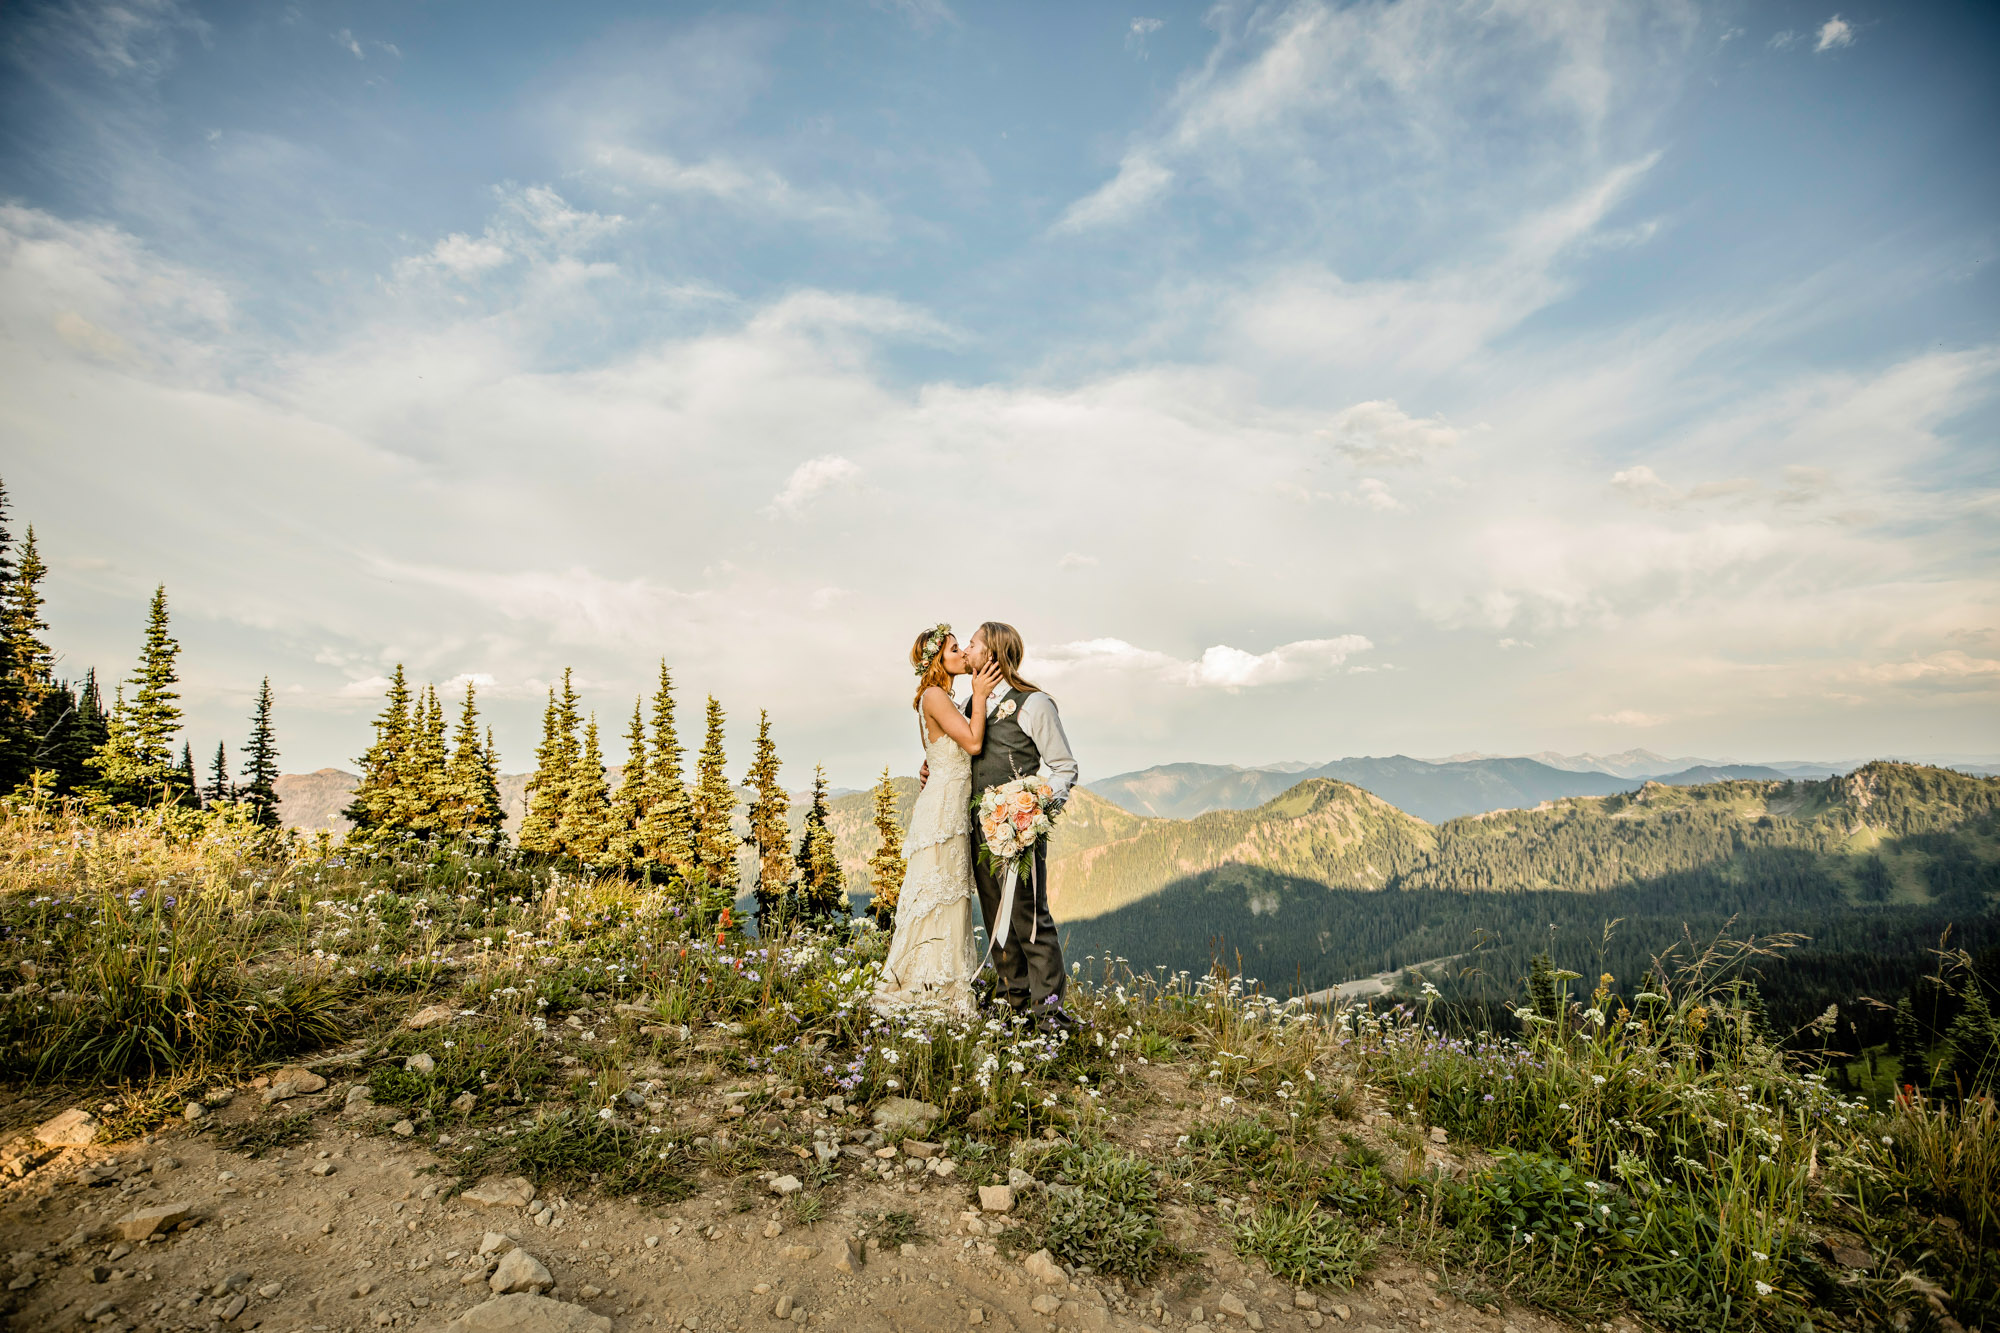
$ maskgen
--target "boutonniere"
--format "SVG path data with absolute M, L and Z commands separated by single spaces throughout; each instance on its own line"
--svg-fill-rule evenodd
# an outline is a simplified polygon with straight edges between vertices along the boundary
M 1002 702 L 996 713 L 997 717 L 1003 719 L 1012 715 L 1016 710 L 1016 704 L 1012 699 Z

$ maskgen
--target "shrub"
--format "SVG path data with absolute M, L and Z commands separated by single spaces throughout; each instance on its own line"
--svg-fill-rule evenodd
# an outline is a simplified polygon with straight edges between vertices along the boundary
M 1372 1259 L 1376 1245 L 1345 1218 L 1306 1203 L 1287 1206 L 1271 1205 L 1252 1211 L 1231 1225 L 1237 1252 L 1261 1258 L 1275 1276 L 1301 1287 L 1351 1287 Z
M 1041 1243 L 1063 1262 L 1122 1277 L 1145 1280 L 1165 1258 L 1158 1218 L 1158 1194 L 1151 1167 L 1145 1161 L 1106 1144 L 1088 1148 L 1070 1148 L 1052 1155 L 1043 1166 L 1055 1177 L 1045 1190 L 1036 1224 Z

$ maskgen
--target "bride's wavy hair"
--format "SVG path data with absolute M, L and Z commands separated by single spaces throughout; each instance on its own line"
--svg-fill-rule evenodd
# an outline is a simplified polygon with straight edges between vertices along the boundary
M 1002 622 L 984 622 L 977 628 L 1002 673 L 1003 678 L 1010 687 L 1023 695 L 1041 692 L 1040 687 L 1020 676 L 1019 669 L 1024 657 L 1025 647 L 1021 635 L 1012 625 Z
M 953 687 L 952 678 L 945 664 L 946 647 L 955 640 L 956 635 L 947 635 L 946 640 L 938 648 L 917 683 L 912 708 L 921 708 L 923 693 L 934 685 L 951 695 Z M 916 637 L 910 653 L 910 660 L 913 670 L 920 667 L 935 627 L 931 627 L 920 632 Z

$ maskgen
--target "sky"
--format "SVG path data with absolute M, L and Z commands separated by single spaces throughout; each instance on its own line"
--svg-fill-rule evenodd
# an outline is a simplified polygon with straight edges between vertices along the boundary
M 528 768 L 547 688 L 570 668 L 616 762 L 634 697 L 671 663 L 689 732 L 708 693 L 728 710 L 733 768 L 765 709 L 794 786 L 820 762 L 839 786 L 917 764 L 909 642 L 933 622 L 1011 621 L 1029 643 L 1027 673 L 1057 699 L 1086 779 L 1157 763 L 1631 749 L 1742 759 L 2000 751 L 2000 159 L 2000 17 L 1989 5 L 1394 0 L 1174 6 L 896 0 L 718 4 L 17 2 L 0 9 L 0 476 L 49 563 L 48 618 L 63 673 L 129 674 L 153 587 L 168 588 L 195 753 L 242 741 L 258 680 L 271 677 L 284 767 L 354 766 L 394 665 L 453 694 L 476 683 L 509 772 Z

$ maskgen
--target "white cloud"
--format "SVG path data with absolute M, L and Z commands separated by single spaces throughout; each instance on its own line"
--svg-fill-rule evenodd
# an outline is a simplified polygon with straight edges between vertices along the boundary
M 686 163 L 667 153 L 647 150 L 620 143 L 603 143 L 588 154 L 596 175 L 622 188 L 715 199 L 756 214 L 840 226 L 853 231 L 882 232 L 889 226 L 886 212 L 877 201 L 858 191 L 799 187 L 775 169 L 718 155 Z
M 344 49 L 348 51 L 358 60 L 366 60 L 365 51 L 349 29 L 344 28 L 333 34 L 334 41 Z
M 1377 478 L 1363 478 L 1357 482 L 1354 490 L 1342 498 L 1348 503 L 1383 512 L 1403 512 L 1408 508 L 1391 493 L 1386 484 Z
M 1648 713 L 1633 709 L 1622 709 L 1614 712 L 1592 715 L 1592 721 L 1623 727 L 1648 728 L 1661 725 L 1670 719 L 1662 715 Z
M 2000 691 L 2000 660 L 1973 657 L 1961 650 L 1952 649 L 1909 660 L 1872 665 L 1861 668 L 1856 675 L 1865 682 L 1906 686 L 1922 689 Z
M 1855 39 L 1853 27 L 1837 14 L 1825 21 L 1818 31 L 1814 51 L 1818 53 L 1851 45 Z
M 792 472 L 785 486 L 773 499 L 767 511 L 772 516 L 796 517 L 814 500 L 828 490 L 851 481 L 859 475 L 860 470 L 851 460 L 833 455 L 825 455 L 804 461 Z
M 1135 152 L 1124 158 L 1114 179 L 1067 207 L 1052 229 L 1058 233 L 1074 233 L 1125 220 L 1162 195 L 1174 179 L 1174 173 L 1145 153 Z
M 1407 466 L 1424 462 L 1432 455 L 1457 443 L 1462 433 L 1437 418 L 1413 418 L 1401 410 L 1394 400 L 1377 400 L 1358 404 L 1342 411 L 1321 435 L 1330 440 L 1335 450 L 1357 464 L 1367 466 Z
M 920 31 L 929 31 L 941 25 L 957 23 L 957 16 L 944 0 L 870 0 L 876 7 L 895 12 L 901 15 Z
M 1295 682 L 1332 674 L 1354 655 L 1374 647 L 1365 636 L 1350 634 L 1331 639 L 1305 640 L 1281 645 L 1259 655 L 1226 645 L 1210 646 L 1199 659 L 1188 661 L 1112 638 L 1076 641 L 1029 653 L 1034 669 L 1056 680 L 1105 672 L 1194 688 L 1214 688 L 1229 691 Z
M 1130 21 L 1127 31 L 1126 42 L 1127 49 L 1133 51 L 1143 60 L 1147 55 L 1146 39 L 1165 27 L 1166 20 L 1154 17 L 1134 17 Z

